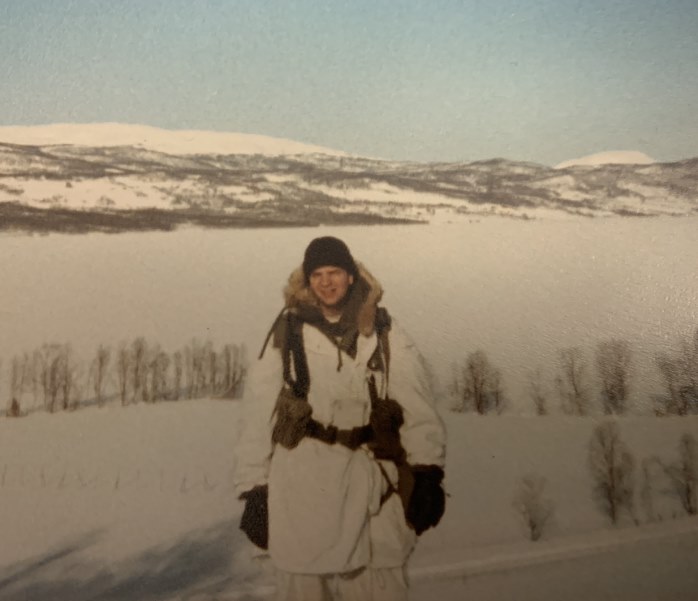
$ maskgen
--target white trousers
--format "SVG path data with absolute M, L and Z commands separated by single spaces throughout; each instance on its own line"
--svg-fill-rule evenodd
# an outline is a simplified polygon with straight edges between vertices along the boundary
M 277 601 L 408 601 L 408 586 L 404 567 L 379 569 L 373 569 L 369 567 L 346 574 L 313 575 L 299 574 L 277 571 Z

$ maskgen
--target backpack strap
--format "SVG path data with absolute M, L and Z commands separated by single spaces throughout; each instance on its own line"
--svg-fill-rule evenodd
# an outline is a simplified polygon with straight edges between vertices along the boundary
M 282 321 L 282 317 L 284 316 L 285 308 L 283 308 L 279 313 L 275 319 L 271 327 L 266 336 L 260 353 L 257 360 L 261 360 L 263 357 L 269 342 L 271 338 L 276 332 L 279 325 Z
M 273 335 L 274 341 L 274 346 L 281 348 L 283 367 L 283 378 L 286 383 L 293 391 L 295 395 L 301 398 L 306 398 L 310 383 L 309 371 L 305 352 L 303 344 L 302 323 L 295 313 L 284 308 L 277 316 L 266 336 L 258 360 L 262 358 Z
M 310 378 L 308 365 L 303 340 L 303 323 L 294 313 L 289 311 L 287 314 L 286 335 L 282 349 L 282 353 L 284 365 L 284 380 L 292 389 L 296 397 L 306 400 L 310 385 Z M 293 363 L 294 378 L 291 372 L 291 358 Z
M 389 376 L 390 368 L 390 351 L 389 332 L 393 321 L 385 308 L 379 307 L 376 312 L 375 329 L 377 336 L 377 344 L 376 351 L 369 361 L 369 368 L 375 371 L 384 371 L 384 380 L 382 388 L 382 396 L 386 397 L 388 393 Z M 369 387 L 371 395 L 372 405 L 375 398 L 378 398 L 375 381 L 373 375 L 369 381 Z

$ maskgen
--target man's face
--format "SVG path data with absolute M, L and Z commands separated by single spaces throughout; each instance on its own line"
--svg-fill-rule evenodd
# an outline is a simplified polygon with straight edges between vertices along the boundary
M 324 266 L 314 270 L 309 277 L 309 281 L 311 289 L 319 301 L 323 310 L 335 311 L 341 308 L 341 304 L 354 280 L 352 275 L 340 267 L 332 266 Z

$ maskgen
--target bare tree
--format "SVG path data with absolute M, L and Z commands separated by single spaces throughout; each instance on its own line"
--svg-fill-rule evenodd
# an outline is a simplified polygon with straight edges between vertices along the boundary
M 191 400 L 196 394 L 196 384 L 197 378 L 195 372 L 195 365 L 196 361 L 194 355 L 194 341 L 184 349 L 184 367 L 185 379 L 186 397 Z
M 122 343 L 118 351 L 116 365 L 119 394 L 122 406 L 128 404 L 128 394 L 129 378 L 132 368 L 132 350 Z
M 627 341 L 618 339 L 610 339 L 599 343 L 596 350 L 596 362 L 602 386 L 602 405 L 606 414 L 622 414 L 626 411 L 628 398 L 629 381 L 632 358 L 630 347 Z
M 672 484 L 674 490 L 687 514 L 695 516 L 698 512 L 698 445 L 693 435 L 686 433 L 681 436 L 679 447 L 679 462 L 663 467 Z
M 689 409 L 682 401 L 679 394 L 681 388 L 680 379 L 680 374 L 676 364 L 671 356 L 667 354 L 662 354 L 657 356 L 655 360 L 659 371 L 663 378 L 666 389 L 666 396 L 660 399 L 656 412 L 659 415 L 675 414 L 676 415 L 686 415 Z
M 33 378 L 35 385 L 39 382 L 43 393 L 44 406 L 51 414 L 60 407 L 65 410 L 76 404 L 76 394 L 79 390 L 78 381 L 81 367 L 75 358 L 70 344 L 57 344 L 44 344 L 34 355 Z
M 208 359 L 207 346 L 210 346 L 210 342 L 203 345 L 196 345 L 193 351 L 194 365 L 196 397 L 200 397 L 206 394 L 207 388 L 207 369 Z
M 477 413 L 482 414 L 486 413 L 487 409 L 487 381 L 489 369 L 489 361 L 484 351 L 478 350 L 468 355 L 463 371 L 463 387 L 462 394 L 463 406 L 472 405 Z
M 649 522 L 654 522 L 658 520 L 658 515 L 655 509 L 654 498 L 652 470 L 653 466 L 660 464 L 658 458 L 654 457 L 644 458 L 641 464 L 642 474 L 642 478 L 640 492 L 640 498 L 646 517 Z
M 170 358 L 168 354 L 156 347 L 151 353 L 150 370 L 150 402 L 156 402 L 165 398 L 167 394 L 167 374 L 170 363 Z
M 662 401 L 662 406 L 659 412 L 665 414 L 675 414 L 684 416 L 692 412 L 698 411 L 698 327 L 691 338 L 681 340 L 677 352 L 660 354 L 656 358 L 656 362 L 665 384 L 667 394 Z
M 43 344 L 41 348 L 36 350 L 34 354 L 34 376 L 39 384 L 40 389 L 42 393 L 44 408 L 50 410 L 50 378 L 50 366 L 53 360 L 53 355 L 55 352 L 55 345 Z
M 189 345 L 185 348 L 185 374 L 188 393 L 187 395 L 189 399 L 197 398 L 201 395 L 205 393 L 207 385 L 207 364 L 206 345 L 202 345 L 198 340 L 193 339 Z
M 535 371 L 530 371 L 528 375 L 528 393 L 534 404 L 536 415 L 543 416 L 548 414 L 547 395 L 543 381 L 542 371 L 539 366 Z
M 496 413 L 500 414 L 503 412 L 505 405 L 505 400 L 503 392 L 503 388 L 501 370 L 494 368 L 492 368 L 489 375 L 489 384 L 490 404 Z
M 479 414 L 486 414 L 491 408 L 501 412 L 504 403 L 501 379 L 501 373 L 490 362 L 485 352 L 480 349 L 468 355 L 464 364 L 461 368 L 456 388 L 458 395 L 459 405 L 454 409 L 461 412 L 472 409 Z
M 37 406 L 39 402 L 40 396 L 43 391 L 42 376 L 42 354 L 40 349 L 35 349 L 31 355 L 31 359 L 27 358 L 27 361 L 29 365 L 29 381 L 32 393 L 34 406 Z
M 205 389 L 210 394 L 215 394 L 218 392 L 219 384 L 219 359 L 218 354 L 213 347 L 212 343 L 210 341 L 205 345 L 203 358 L 204 364 L 204 370 L 207 375 Z
M 146 341 L 143 337 L 139 337 L 132 342 L 131 349 L 132 371 L 132 399 L 134 403 L 141 401 L 146 399 L 148 394 L 147 383 L 148 361 L 147 357 L 148 349 Z
M 101 344 L 97 350 L 90 369 L 90 376 L 96 401 L 99 407 L 103 406 L 105 387 L 108 375 L 109 364 L 111 356 L 111 350 Z
M 19 417 L 21 414 L 21 406 L 22 396 L 25 385 L 27 370 L 27 356 L 26 354 L 21 357 L 15 356 L 12 362 L 10 380 L 10 402 L 6 413 L 10 417 Z
M 59 375 L 60 389 L 62 400 L 62 406 L 63 410 L 67 410 L 72 407 L 75 408 L 79 403 L 79 398 L 81 391 L 79 384 L 79 377 L 80 367 L 75 358 L 71 347 L 68 343 L 60 348 L 59 363 Z
M 21 404 L 27 376 L 27 366 L 26 355 L 13 357 L 11 368 L 10 383 L 10 393 L 11 399 L 19 404 Z
M 558 356 L 559 373 L 555 380 L 561 399 L 564 412 L 582 416 L 589 414 L 589 397 L 587 381 L 587 368 L 581 348 L 577 347 L 560 349 Z
M 40 380 L 43 391 L 44 403 L 45 408 L 51 413 L 56 412 L 59 395 L 63 387 L 61 379 L 64 374 L 62 348 L 59 344 L 44 344 L 41 348 L 38 356 L 40 363 L 39 368 Z
M 173 357 L 174 369 L 174 393 L 178 398 L 183 389 L 186 397 L 190 399 L 197 398 L 206 395 L 214 395 L 230 398 L 236 397 L 240 395 L 246 372 L 246 353 L 244 345 L 240 347 L 230 344 L 224 346 L 219 353 L 210 341 L 202 343 L 194 338 L 184 349 L 175 353 Z
M 7 410 L 6 415 L 9 417 L 19 417 L 22 415 L 21 408 L 19 402 L 17 398 L 13 397 Z
M 593 494 L 601 510 L 610 517 L 612 524 L 616 524 L 623 509 L 627 510 L 634 520 L 634 459 L 621 439 L 618 424 L 614 421 L 606 421 L 595 427 L 589 446 L 589 465 L 593 482 Z
M 181 392 L 184 363 L 183 355 L 181 351 L 176 351 L 173 356 L 174 370 L 173 396 L 174 400 L 179 400 Z
M 244 345 L 240 347 L 230 344 L 224 346 L 222 353 L 223 361 L 223 373 L 222 396 L 226 398 L 237 398 L 241 395 L 242 387 L 246 372 L 246 350 Z
M 513 506 L 527 530 L 530 540 L 535 541 L 540 539 L 546 526 L 553 514 L 553 502 L 543 496 L 546 483 L 546 479 L 534 473 L 523 477 L 515 494 L 513 502 Z

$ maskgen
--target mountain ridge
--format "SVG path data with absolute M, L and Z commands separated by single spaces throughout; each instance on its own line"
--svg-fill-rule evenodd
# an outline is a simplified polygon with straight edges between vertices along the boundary
M 98 215 L 88 223 L 118 222 L 130 212 L 134 220 L 145 219 L 152 227 L 193 222 L 209 226 L 232 227 L 255 225 L 310 225 L 322 223 L 394 223 L 454 221 L 489 215 L 529 219 L 624 216 L 698 215 L 698 157 L 670 163 L 608 164 L 555 168 L 535 163 L 498 158 L 469 162 L 414 162 L 388 161 L 348 155 L 307 152 L 292 155 L 196 153 L 170 153 L 133 145 L 18 144 L 5 142 L 0 127 L 0 200 L 3 229 L 17 227 L 16 214 L 24 214 L 21 229 L 27 229 L 26 222 L 51 229 L 50 222 L 62 210 L 60 223 L 86 219 L 86 212 Z

